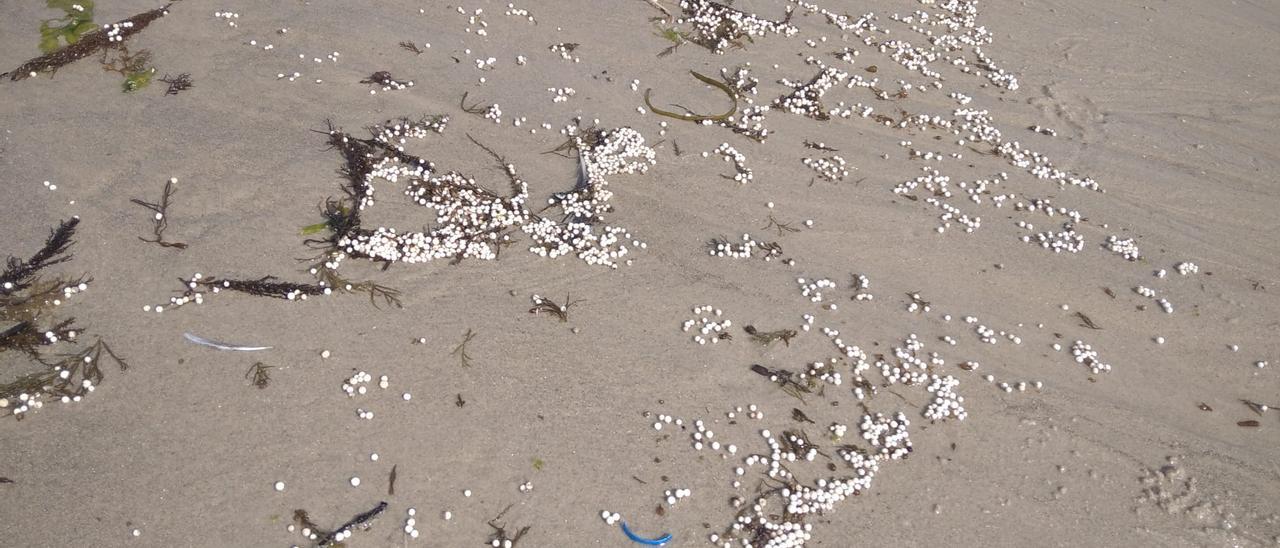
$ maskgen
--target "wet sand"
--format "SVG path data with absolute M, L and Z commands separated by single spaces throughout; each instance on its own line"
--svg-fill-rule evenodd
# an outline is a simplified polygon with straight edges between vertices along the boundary
M 631 543 L 600 514 L 613 511 L 644 536 L 671 532 L 674 546 L 704 546 L 733 523 L 732 496 L 752 499 L 766 468 L 749 466 L 735 489 L 735 470 L 747 455 L 771 453 L 759 432 L 803 429 L 824 455 L 795 469 L 799 484 L 849 474 L 822 467 L 841 444 L 865 445 L 849 362 L 839 362 L 845 380 L 797 400 L 749 369 L 753 363 L 797 372 L 841 354 L 823 327 L 867 354 L 868 410 L 910 418 L 911 457 L 884 461 L 869 488 L 814 517 L 809 545 L 1265 546 L 1280 543 L 1280 411 L 1254 412 L 1240 400 L 1280 405 L 1280 246 L 1276 245 L 1280 138 L 1276 135 L 1280 9 L 1262 4 L 984 1 L 977 21 L 994 35 L 982 52 L 1019 82 L 1016 91 L 937 59 L 943 87 L 880 100 L 867 88 L 835 85 L 821 99 L 827 109 L 861 103 L 898 121 L 902 111 L 959 121 L 958 109 L 986 110 L 1005 140 L 1044 154 L 1057 168 L 1095 180 L 1105 193 L 1044 180 L 947 130 L 889 127 L 858 115 L 821 121 L 777 110 L 767 116 L 767 141 L 636 110 L 649 87 L 656 107 L 719 113 L 726 96 L 692 78 L 750 63 L 760 106 L 792 91 L 778 79 L 807 82 L 820 70 L 807 56 L 896 93 L 901 82 L 931 82 L 817 13 L 796 9 L 794 36 L 767 35 L 718 55 L 690 42 L 666 57 L 647 2 L 525 4 L 536 24 L 494 1 L 462 5 L 392 2 L 363 6 L 185 0 L 126 44 L 151 51 L 158 74 L 190 73 L 195 87 L 168 97 L 160 81 L 130 94 L 92 56 L 45 76 L 0 83 L 0 180 L 4 181 L 2 254 L 28 257 L 61 219 L 81 217 L 73 259 L 50 272 L 94 277 L 89 289 L 59 308 L 130 362 L 77 404 L 50 403 L 20 420 L 0 421 L 0 536 L 8 545 L 305 546 L 310 542 L 289 529 L 296 508 L 332 528 L 386 500 L 389 508 L 351 546 L 469 546 L 489 542 L 494 515 L 509 532 L 532 525 L 518 546 L 625 546 Z M 316 208 L 342 193 L 342 155 L 326 146 L 327 120 L 354 136 L 387 119 L 448 114 L 449 128 L 406 147 L 491 189 L 506 189 L 506 178 L 468 135 L 505 157 L 529 183 L 531 209 L 574 185 L 578 161 L 550 154 L 573 119 L 638 130 L 658 155 L 648 173 L 611 175 L 611 224 L 626 227 L 640 242 L 617 269 L 531 254 L 524 234 L 496 260 L 383 265 L 349 257 L 340 273 L 398 289 L 403 308 L 374 308 L 364 294 L 338 294 L 295 302 L 226 292 L 156 314 L 192 275 L 313 281 L 301 228 L 324 220 Z M 934 374 L 956 378 L 967 418 L 932 421 L 921 415 L 933 397 L 923 386 L 886 385 L 879 368 L 914 333 Z M 38 55 L 39 21 L 58 14 L 35 3 L 0 5 L 0 65 L 6 70 Z M 382 182 L 364 223 L 419 231 L 435 214 L 406 204 L 402 183 Z M 822 6 L 857 18 L 874 11 L 884 36 L 928 48 L 927 39 L 889 16 L 942 8 L 905 2 Z M 129 199 L 155 200 L 169 177 L 178 178 L 166 236 L 190 246 L 181 250 L 148 244 L 152 215 Z M 745 234 L 783 246 L 772 261 L 710 256 L 707 241 Z M 722 310 L 733 339 L 700 345 L 681 326 L 701 304 Z M 1080 251 L 1055 253 L 1021 237 L 1064 230 L 1068 210 L 1079 210 Z M 533 295 L 580 300 L 564 322 L 529 311 Z M 744 185 L 722 177 L 734 168 L 712 152 L 724 142 L 741 151 L 754 176 Z M 97 23 L 120 20 L 158 5 L 132 0 L 97 4 Z M 949 176 L 952 196 L 893 188 L 928 172 Z M 801 160 L 836 155 L 847 161 L 848 177 L 825 182 Z M 694 420 L 702 420 L 738 454 L 693 448 Z M 273 349 L 228 353 L 188 343 L 185 333 Z M 757 345 L 741 328 L 798 330 L 790 344 Z M 971 234 L 955 219 L 945 226 L 932 197 L 982 219 Z M 1072 358 L 1079 339 L 1114 369 L 1096 373 Z M 462 111 L 463 96 L 502 108 L 501 124 Z M 1135 240 L 1142 258 L 1131 262 L 1103 246 L 1112 235 Z M 996 177 L 1009 174 L 974 204 L 958 183 Z M 415 84 L 401 91 L 358 82 L 378 70 Z M 802 295 L 797 279 L 835 281 L 819 304 Z M 734 7 L 780 20 L 784 4 L 738 1 Z M 349 397 L 341 387 L 358 370 L 372 375 L 367 394 Z M 267 388 L 254 389 L 244 373 L 257 361 L 272 367 Z M 0 353 L 3 376 L 30 366 L 25 355 Z M 872 300 L 854 300 L 853 275 L 866 275 Z M 469 368 L 451 353 L 470 329 Z M 1141 285 L 1172 303 L 1173 313 L 1134 291 Z M 408 508 L 416 509 L 417 540 L 403 532 Z M 1015 207 L 1049 199 L 1055 215 Z M 692 495 L 668 506 L 663 491 L 679 488 Z M 860 51 L 852 64 L 829 54 L 847 47 Z M 548 46 L 579 43 L 566 61 Z M 770 214 L 796 231 L 764 230 Z M 831 423 L 848 425 L 843 441 L 830 440 Z M 684 421 L 653 429 L 661 414 Z M 576 90 L 561 103 L 548 88 Z M 911 312 L 911 292 L 930 305 Z M 744 418 L 753 403 L 764 419 Z M 815 422 L 794 421 L 795 407 Z

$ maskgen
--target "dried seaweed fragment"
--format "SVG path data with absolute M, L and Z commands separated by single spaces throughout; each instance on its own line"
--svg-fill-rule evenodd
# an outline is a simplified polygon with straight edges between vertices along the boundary
M 7 260 L 5 270 L 0 275 L 0 295 L 11 295 L 28 288 L 35 282 L 35 274 L 44 268 L 70 260 L 72 256 L 66 252 L 72 243 L 72 239 L 80 218 L 73 218 L 62 222 L 51 233 L 44 246 L 28 260 L 23 261 L 11 256 Z
M 255 362 L 246 373 L 245 378 L 250 380 L 253 385 L 259 389 L 263 389 L 267 388 L 270 382 L 269 370 L 274 367 L 267 365 L 262 362 Z
M 781 387 L 784 392 L 798 399 L 803 403 L 804 401 L 803 395 L 813 392 L 808 383 L 802 383 L 797 380 L 798 375 L 790 371 L 779 369 L 770 369 L 762 365 L 755 364 L 751 366 L 751 370 L 756 373 L 767 378 Z
M 751 325 L 744 326 L 744 331 L 751 335 L 752 340 L 759 343 L 767 346 L 779 340 L 783 341 L 784 345 L 788 346 L 791 339 L 797 336 L 797 331 L 789 329 L 784 329 L 773 331 L 763 332 Z
M 514 505 L 512 504 L 503 509 L 497 516 L 487 522 L 490 528 L 494 530 L 489 539 L 488 544 L 492 546 L 513 547 L 531 530 L 532 526 L 528 525 L 522 527 L 513 535 L 508 533 L 504 525 L 499 525 L 499 521 Z
M 310 529 L 316 538 L 316 546 L 321 548 L 333 546 L 341 546 L 343 542 L 338 539 L 339 532 L 344 536 L 358 526 L 362 530 L 369 529 L 372 521 L 380 515 L 387 508 L 388 503 L 383 501 L 370 510 L 357 515 L 332 531 L 326 531 L 314 523 L 307 512 L 302 509 L 295 510 L 293 515 L 295 523 L 301 527 Z
M 169 85 L 164 95 L 176 95 L 181 92 L 194 87 L 194 84 L 189 73 L 183 73 L 172 77 L 167 74 L 158 80 Z
M 771 213 L 767 220 L 767 224 L 762 229 L 767 230 L 772 229 L 776 231 L 780 237 L 786 232 L 798 232 L 801 230 L 790 225 L 792 223 L 785 223 L 778 221 Z
M 828 146 L 821 142 L 815 142 L 807 140 L 803 140 L 803 147 L 821 151 L 834 152 L 838 152 L 839 150 L 835 148 Z
M 127 39 L 143 30 L 151 23 L 167 14 L 170 3 L 162 7 L 138 14 L 115 23 L 108 24 L 80 36 L 76 42 L 41 56 L 29 60 L 11 71 L 0 74 L 0 78 L 9 77 L 12 81 L 22 80 L 42 72 L 53 72 L 78 60 L 124 43 Z
M 398 90 L 413 86 L 413 82 L 407 80 L 403 81 L 396 79 L 389 71 L 378 71 L 373 73 L 369 76 L 361 80 L 360 83 L 367 84 L 374 84 L 382 86 L 384 90 L 390 90 L 394 89 Z
M 567 322 L 569 309 L 572 306 L 584 300 L 570 300 L 568 295 L 566 295 L 565 304 L 561 305 L 547 298 L 535 294 L 532 298 L 534 306 L 528 311 L 533 314 L 546 313 L 558 318 L 560 322 Z
M 174 185 L 176 179 L 172 178 L 165 183 L 160 200 L 156 203 L 146 202 L 139 199 L 131 199 L 132 203 L 139 205 L 153 212 L 153 238 L 149 239 L 142 237 L 138 238 L 145 242 L 159 244 L 161 247 L 183 249 L 187 248 L 187 244 L 178 242 L 169 242 L 164 240 L 163 233 L 168 228 L 168 209 L 170 205 L 170 201 L 175 192 Z
M 414 53 L 420 55 L 425 52 L 415 43 L 411 41 L 401 41 L 398 45 L 403 49 Z
M 1074 314 L 1081 322 L 1081 326 L 1084 327 L 1095 330 L 1101 330 L 1102 328 L 1095 323 L 1091 318 L 1082 312 L 1078 311 Z
M 467 352 L 467 344 L 477 335 L 469 328 L 464 335 L 462 342 L 457 345 L 449 355 L 458 356 L 460 363 L 463 367 L 471 367 L 471 358 Z M 458 406 L 461 407 L 465 404 L 459 393 L 457 400 Z

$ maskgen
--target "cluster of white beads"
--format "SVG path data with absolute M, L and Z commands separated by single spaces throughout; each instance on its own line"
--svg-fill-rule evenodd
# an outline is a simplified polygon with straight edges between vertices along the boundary
M 1099 354 L 1089 345 L 1077 339 L 1073 344 L 1071 350 L 1076 362 L 1084 365 L 1090 368 L 1094 374 L 1111 371 L 1111 365 L 1103 362 L 1099 358 Z
M 701 345 L 705 345 L 709 341 L 715 345 L 720 339 L 728 334 L 728 330 L 734 323 L 728 319 L 719 320 L 723 315 L 723 311 L 710 305 L 703 305 L 691 309 L 696 318 L 686 320 L 682 325 L 682 331 L 687 332 L 697 326 L 699 334 L 693 336 L 693 341 Z M 710 314 L 710 316 L 703 315 Z
M 1122 239 L 1114 235 L 1108 237 L 1105 243 L 1106 248 L 1115 253 L 1119 254 L 1127 260 L 1132 261 L 1136 261 L 1141 258 L 1141 254 L 1134 240 L 1131 238 Z
M 679 22 L 692 24 L 692 41 L 705 45 L 716 53 L 721 54 L 738 39 L 763 37 L 769 34 L 780 34 L 790 37 L 798 32 L 797 27 L 785 22 L 778 22 L 758 17 L 710 0 L 681 0 L 680 5 L 684 16 Z

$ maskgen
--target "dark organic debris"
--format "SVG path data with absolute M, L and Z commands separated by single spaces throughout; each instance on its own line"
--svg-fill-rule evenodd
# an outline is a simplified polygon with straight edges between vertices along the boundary
M 497 516 L 487 522 L 490 528 L 494 530 L 490 537 L 488 544 L 495 546 L 513 547 L 531 530 L 532 526 L 528 525 L 522 527 L 513 535 L 508 533 L 503 525 L 499 525 L 499 521 L 514 505 L 512 504 L 503 509 Z
M 182 73 L 173 77 L 167 74 L 158 80 L 169 85 L 165 93 L 167 95 L 176 95 L 181 92 L 194 87 L 194 84 L 189 73 Z
M 458 356 L 460 363 L 463 367 L 471 367 L 471 358 L 467 352 L 467 344 L 477 335 L 469 328 L 464 335 L 463 340 L 453 350 L 450 355 Z M 466 404 L 465 403 L 459 394 L 457 399 L 459 408 Z
M 270 382 L 269 370 L 274 367 L 260 362 L 255 362 L 246 373 L 245 377 L 250 380 L 253 385 L 259 389 L 266 389 Z
M 752 325 L 748 325 L 744 327 L 744 331 L 751 335 L 752 340 L 765 345 L 769 345 L 776 341 L 781 340 L 787 346 L 789 346 L 790 340 L 799 334 L 794 330 L 787 329 L 765 332 L 760 331 Z
M 127 39 L 143 30 L 151 23 L 167 14 L 170 3 L 162 7 L 138 14 L 115 23 L 105 25 L 93 31 L 81 35 L 77 41 L 50 53 L 29 60 L 11 71 L 0 74 L 0 78 L 8 77 L 14 81 L 26 79 L 35 74 L 46 72 L 52 73 L 67 65 L 96 53 L 121 46 Z
M 315 524 L 305 510 L 299 509 L 294 511 L 294 520 L 299 526 L 310 529 L 316 537 L 316 547 L 341 546 L 341 541 L 337 539 L 338 533 L 347 533 L 357 526 L 362 530 L 367 529 L 371 526 L 371 522 L 387 508 L 388 503 L 384 501 L 368 511 L 357 515 L 332 531 L 326 531 Z
M 582 300 L 570 300 L 567 294 L 565 302 L 562 306 L 547 298 L 536 295 L 534 295 L 533 300 L 534 306 L 528 311 L 533 314 L 545 313 L 558 318 L 560 322 L 567 322 L 570 307 L 584 301 Z
M 170 201 L 175 192 L 174 185 L 175 179 L 170 179 L 165 183 L 160 200 L 156 203 L 146 202 L 139 199 L 131 199 L 132 203 L 139 205 L 153 212 L 153 236 L 151 240 L 140 236 L 139 239 L 145 242 L 154 243 L 167 248 L 187 249 L 187 244 L 178 242 L 169 242 L 164 240 L 163 233 L 168 228 L 168 209 L 170 205 Z

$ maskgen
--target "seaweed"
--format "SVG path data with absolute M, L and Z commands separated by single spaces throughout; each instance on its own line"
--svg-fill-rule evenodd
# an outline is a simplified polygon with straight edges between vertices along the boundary
M 59 399 L 64 402 L 77 401 L 93 390 L 105 378 L 99 364 L 104 353 L 124 371 L 129 364 L 120 357 L 100 338 L 94 343 L 75 351 L 51 354 L 45 350 L 56 345 L 75 341 L 80 331 L 72 317 L 46 321 L 48 308 L 60 305 L 67 298 L 86 289 L 91 279 L 83 277 L 69 281 L 64 279 L 42 280 L 37 276 L 44 269 L 67 261 L 73 258 L 69 251 L 79 220 L 73 218 L 59 224 L 51 233 L 42 248 L 25 261 L 11 256 L 0 274 L 0 321 L 7 325 L 0 333 L 0 352 L 14 351 L 23 353 L 34 362 L 35 370 L 19 376 L 10 382 L 0 385 L 0 407 L 20 420 L 29 411 L 41 408 L 46 397 Z
M 1074 314 L 1081 322 L 1080 326 L 1095 330 L 1101 330 L 1102 328 L 1095 323 L 1091 318 L 1082 312 L 1078 311 Z
M 63 17 L 48 19 L 42 21 L 39 29 L 41 37 L 39 45 L 41 52 L 46 54 L 51 53 L 67 45 L 72 45 L 79 41 L 81 36 L 97 28 L 93 20 L 94 5 L 92 0 L 46 0 L 47 7 L 61 10 L 65 13 Z
M 918 311 L 921 313 L 930 311 L 931 306 L 931 302 L 923 300 L 918 291 L 911 291 L 905 294 L 909 297 L 911 302 L 908 309 L 910 311 Z
M 154 243 L 167 248 L 187 249 L 187 244 L 176 242 L 168 242 L 164 240 L 163 233 L 168 228 L 168 209 L 170 205 L 170 201 L 175 192 L 174 187 L 175 179 L 170 178 L 165 184 L 160 201 L 155 203 L 146 202 L 139 199 L 131 199 L 131 202 L 154 212 L 153 229 L 153 238 L 149 239 L 142 237 L 138 239 L 148 243 Z
M 817 143 L 807 140 L 803 140 L 803 146 L 812 149 L 821 151 L 834 152 L 838 152 L 838 149 L 828 146 L 823 143 Z
M 7 261 L 5 270 L 0 275 L 0 295 L 8 296 L 28 288 L 35 282 L 35 274 L 44 268 L 70 260 L 72 256 L 66 252 L 72 243 L 72 238 L 79 223 L 79 218 L 73 218 L 62 222 L 53 231 L 42 248 L 26 261 L 10 256 Z
M 176 95 L 181 92 L 194 87 L 194 84 L 189 73 L 182 73 L 173 77 L 167 74 L 158 80 L 169 85 L 165 93 L 166 96 L 172 95 Z
M 705 76 L 695 71 L 689 71 L 695 78 L 724 92 L 732 102 L 729 110 L 722 114 L 716 115 L 699 115 L 688 109 L 679 105 L 673 105 L 685 110 L 684 115 L 654 107 L 650 99 L 652 88 L 647 88 L 643 95 L 645 104 L 653 113 L 675 119 L 700 123 L 705 121 L 722 122 L 727 120 L 737 112 L 738 104 L 738 98 L 736 92 L 724 82 Z
M 274 367 L 267 365 L 262 362 L 255 362 L 246 373 L 245 378 L 250 380 L 253 386 L 259 389 L 263 389 L 267 388 L 270 382 L 269 370 Z
M 803 395 L 813 392 L 811 386 L 807 383 L 802 383 L 796 380 L 798 376 L 793 372 L 781 369 L 770 369 L 762 365 L 756 364 L 751 366 L 751 370 L 756 373 L 767 378 L 771 381 L 779 385 L 785 393 L 794 397 L 804 403 Z
M 127 39 L 143 30 L 151 23 L 167 14 L 170 3 L 158 8 L 138 14 L 115 23 L 105 25 L 79 35 L 75 42 L 25 62 L 13 70 L 0 74 L 0 78 L 8 77 L 13 81 L 22 80 L 43 72 L 55 73 L 59 69 L 74 62 L 111 48 L 121 47 Z
M 395 485 L 397 478 L 397 465 L 393 465 L 393 466 L 388 476 L 388 490 L 387 492 L 388 496 L 394 496 L 395 492 Z
M 311 530 L 316 539 L 316 547 L 323 547 L 338 546 L 342 543 L 339 534 L 345 537 L 356 527 L 360 527 L 363 531 L 371 526 L 371 522 L 387 509 L 388 503 L 384 501 L 379 503 L 371 510 L 358 514 L 332 531 L 326 531 L 314 523 L 307 512 L 302 509 L 295 510 L 293 516 L 296 523 L 300 526 Z
M 505 508 L 496 516 L 486 523 L 494 530 L 487 543 L 493 546 L 501 546 L 505 548 L 509 548 L 513 547 L 531 530 L 532 526 L 528 525 L 522 527 L 513 535 L 509 534 L 504 526 L 498 524 L 499 520 L 515 505 L 511 504 Z
M 396 79 L 389 71 L 378 71 L 373 73 L 369 76 L 359 81 L 359 83 L 368 84 L 375 84 L 383 86 L 386 88 L 403 89 L 412 85 L 412 81 L 403 81 Z
M 672 43 L 672 45 L 659 52 L 656 56 L 660 58 L 667 56 L 675 52 L 680 46 L 689 42 L 688 36 L 683 32 L 674 27 L 663 27 L 660 25 L 655 25 L 655 35 L 660 37 Z
M 414 53 L 420 55 L 425 52 L 415 43 L 411 41 L 401 41 L 398 45 L 403 49 Z
M 767 346 L 779 340 L 783 341 L 785 346 L 789 346 L 790 340 L 798 335 L 795 330 L 787 329 L 765 332 L 760 331 L 752 325 L 748 325 L 743 328 L 745 332 L 751 335 L 751 340 Z
M 817 423 L 810 418 L 798 408 L 792 408 L 792 419 L 798 422 L 807 422 L 813 424 Z
M 528 311 L 533 314 L 546 313 L 558 318 L 560 322 L 567 322 L 569 309 L 572 306 L 584 300 L 570 300 L 568 293 L 565 300 L 565 304 L 561 305 L 547 298 L 535 294 L 532 299 L 534 306 Z
M 456 346 L 450 354 L 452 356 L 458 356 L 461 366 L 468 367 L 472 365 L 470 356 L 467 351 L 467 344 L 477 335 L 469 328 L 464 335 L 463 340 Z M 458 407 L 462 407 L 465 403 L 459 394 L 457 399 Z
M 791 9 L 787 10 L 785 18 L 779 21 L 767 20 L 710 0 L 683 0 L 680 4 L 683 9 L 683 20 L 693 25 L 693 30 L 689 34 L 689 40 L 706 48 L 713 53 L 721 54 L 729 47 L 744 49 L 747 42 L 752 42 L 752 35 L 763 35 L 769 32 L 791 35 L 798 31 L 789 22 L 794 13 Z
M 148 50 L 144 49 L 132 54 L 129 51 L 127 47 L 122 44 L 115 47 L 102 50 L 102 57 L 101 64 L 104 71 L 118 73 L 124 77 L 122 88 L 125 93 L 136 91 L 149 85 L 156 70 L 151 64 L 152 53 Z
M 38 363 L 46 367 L 42 370 L 26 374 L 9 383 L 0 385 L 0 399 L 7 405 L 15 399 L 19 402 L 13 412 L 14 417 L 21 420 L 25 411 L 42 406 L 40 398 L 44 396 L 63 399 L 63 401 L 77 401 L 92 391 L 105 378 L 99 364 L 104 353 L 115 362 L 121 371 L 128 370 L 129 364 L 99 338 L 95 343 L 77 352 L 59 354 L 60 360 L 51 362 L 40 356 L 36 359 Z
M 776 230 L 779 236 L 781 236 L 786 232 L 798 232 L 801 230 L 790 225 L 792 224 L 779 222 L 771 213 L 767 220 L 767 224 L 762 229 L 767 230 L 772 229 Z

